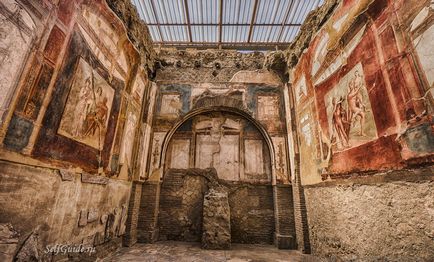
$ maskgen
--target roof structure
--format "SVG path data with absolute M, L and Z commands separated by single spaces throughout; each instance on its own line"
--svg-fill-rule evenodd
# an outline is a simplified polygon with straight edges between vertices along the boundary
M 251 50 L 285 49 L 295 37 L 309 12 L 322 4 L 324 0 L 131 0 L 136 7 L 143 21 L 148 25 L 154 44 L 165 46 L 202 48 L 225 48 Z

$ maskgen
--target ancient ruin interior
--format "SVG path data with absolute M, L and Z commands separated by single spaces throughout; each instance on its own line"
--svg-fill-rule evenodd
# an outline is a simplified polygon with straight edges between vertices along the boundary
M 434 261 L 434 121 L 433 117 L 434 53 L 434 1 L 427 0 L 169 0 L 0 0 L 0 261 L 210 261 Z M 197 17 L 211 11 L 214 18 L 199 25 Z M 162 21 L 156 18 L 163 8 L 173 8 Z M 227 38 L 231 27 L 236 28 L 234 41 Z M 214 40 L 207 42 L 204 28 Z M 168 14 L 182 17 L 179 22 Z

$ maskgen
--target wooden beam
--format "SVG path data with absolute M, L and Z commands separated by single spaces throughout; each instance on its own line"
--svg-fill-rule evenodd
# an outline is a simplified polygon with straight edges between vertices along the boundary
M 221 43 L 222 41 L 222 31 L 223 15 L 223 0 L 220 0 L 219 3 L 219 25 L 218 23 L 219 29 L 219 35 L 218 42 Z
M 249 43 L 241 42 L 193 42 L 184 41 L 186 42 L 166 41 L 161 42 L 154 42 L 154 45 L 158 46 L 160 45 L 163 47 L 191 48 L 204 49 L 212 48 L 219 49 L 231 49 L 254 50 L 275 50 L 276 48 L 282 50 L 286 49 L 288 47 L 288 43 L 266 42 L 253 42 Z
M 257 26 L 301 26 L 301 24 L 290 23 L 286 23 L 282 25 L 282 23 L 264 23 L 258 24 L 260 23 L 255 23 L 252 25 Z M 186 26 L 189 24 L 187 23 L 158 23 L 160 24 L 154 23 L 145 23 L 149 26 L 154 26 L 158 25 L 167 26 Z M 191 26 L 220 26 L 220 23 L 190 23 Z M 250 23 L 227 23 L 222 25 L 229 26 L 250 26 Z
M 154 1 L 153 0 L 149 1 L 151 2 L 151 7 L 154 14 L 155 20 L 156 18 L 157 25 L 157 29 L 159 33 L 161 41 L 164 41 L 163 36 L 161 32 L 160 22 L 158 17 L 157 16 L 156 9 L 154 3 Z M 142 1 L 144 0 L 140 0 Z
M 251 21 L 249 29 L 248 39 L 247 42 L 250 43 L 251 41 L 253 29 L 254 24 L 256 19 L 256 15 L 258 4 L 258 0 L 255 0 L 254 4 L 254 8 L 253 9 Z
M 285 21 L 286 22 L 293 7 L 294 1 L 295 0 L 291 0 L 291 2 L 288 6 L 288 9 L 286 10 L 286 14 L 285 14 L 283 22 L 282 20 L 282 25 L 279 31 L 279 33 L 278 37 L 277 42 L 280 42 L 280 40 L 282 36 L 285 25 Z
M 188 31 L 189 37 L 189 41 L 191 42 L 193 41 L 191 28 L 190 19 L 189 13 L 188 2 L 187 0 L 184 0 L 184 7 L 186 16 Z

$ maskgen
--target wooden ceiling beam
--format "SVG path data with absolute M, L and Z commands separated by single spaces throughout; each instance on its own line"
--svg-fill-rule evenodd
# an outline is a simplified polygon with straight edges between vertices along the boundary
M 191 42 L 193 41 L 191 27 L 189 12 L 188 4 L 187 0 L 184 0 L 184 7 L 186 16 L 187 28 L 188 26 L 189 41 Z
M 255 0 L 252 14 L 251 22 L 250 24 L 248 38 L 247 43 L 250 43 L 251 41 L 253 31 L 253 27 L 255 23 L 257 10 L 258 6 L 258 0 Z
M 282 25 L 279 31 L 277 42 L 279 42 L 282 36 L 285 25 L 285 21 L 286 22 L 293 7 L 294 1 L 295 0 L 291 0 L 291 2 L 288 6 L 288 9 L 286 11 L 283 22 L 282 21 Z

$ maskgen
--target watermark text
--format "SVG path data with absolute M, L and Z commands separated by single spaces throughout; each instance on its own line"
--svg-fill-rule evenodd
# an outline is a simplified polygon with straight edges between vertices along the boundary
M 44 252 L 47 254 L 50 253 L 54 255 L 62 254 L 75 253 L 89 253 L 89 256 L 90 255 L 96 252 L 95 247 L 87 245 L 81 244 L 56 244 L 52 245 L 47 245 Z

